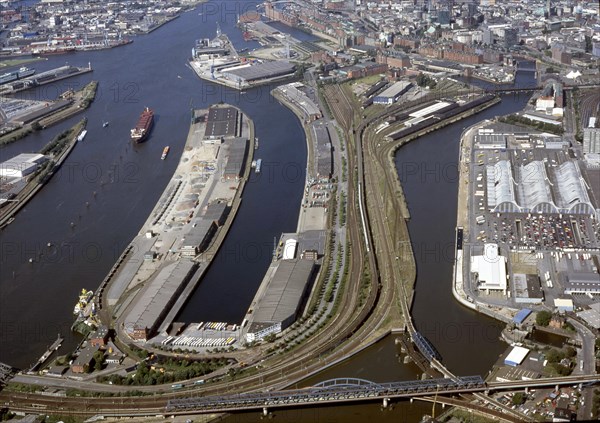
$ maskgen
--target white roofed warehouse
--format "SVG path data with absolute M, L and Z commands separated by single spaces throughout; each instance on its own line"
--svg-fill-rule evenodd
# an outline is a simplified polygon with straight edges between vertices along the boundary
M 1 163 L 0 164 L 0 177 L 12 177 L 21 178 L 34 172 L 38 169 L 39 165 L 48 160 L 48 157 L 42 154 L 28 153 L 23 153 Z
M 506 258 L 499 255 L 498 244 L 484 244 L 484 250 L 482 255 L 475 255 L 471 257 L 471 272 L 475 274 L 479 290 L 492 291 L 501 291 L 505 296 L 507 289 Z

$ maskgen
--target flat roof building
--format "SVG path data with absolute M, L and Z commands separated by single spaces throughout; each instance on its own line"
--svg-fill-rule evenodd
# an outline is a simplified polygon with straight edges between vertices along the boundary
M 172 306 L 197 270 L 197 265 L 190 260 L 182 259 L 176 262 L 168 264 L 161 268 L 134 300 L 134 304 L 126 316 L 123 323 L 124 330 L 132 339 L 145 341 L 155 335 L 157 330 Z
M 544 294 L 538 276 L 531 274 L 513 274 L 512 281 L 515 293 L 515 301 L 518 303 L 523 303 L 538 304 L 543 302 L 544 298 Z
M 243 174 L 246 160 L 248 140 L 244 138 L 235 138 L 230 140 L 226 140 L 224 144 L 228 150 L 227 159 L 223 173 L 223 177 L 227 179 L 239 179 Z
M 572 299 L 557 298 L 555 299 L 554 300 L 554 306 L 561 312 L 570 312 L 574 310 L 574 306 L 573 301 Z
M 230 106 L 226 107 L 213 107 L 209 108 L 206 118 L 206 126 L 204 135 L 204 139 L 219 139 L 237 136 L 240 125 L 241 116 L 236 108 Z
M 528 354 L 530 350 L 526 348 L 518 346 L 515 346 L 504 360 L 504 364 L 506 365 L 515 367 L 521 364 Z
M 252 84 L 264 80 L 287 75 L 293 74 L 296 68 L 295 64 L 283 61 L 274 61 L 248 65 L 250 66 L 242 66 L 232 69 L 223 70 L 222 74 L 226 75 L 231 79 L 239 83 Z
M 600 294 L 600 274 L 591 272 L 570 272 L 565 274 L 565 281 L 564 286 L 565 290 L 565 294 Z
M 476 274 L 477 285 L 479 290 L 492 291 L 502 291 L 503 294 L 506 294 L 507 287 L 506 266 L 506 258 L 499 255 L 498 244 L 484 244 L 483 255 L 476 255 L 471 257 L 471 272 Z
M 204 251 L 209 246 L 217 227 L 215 221 L 198 218 L 193 220 L 193 225 L 189 232 L 184 237 L 181 244 L 180 251 L 181 255 L 185 257 L 194 257 Z
M 312 260 L 291 259 L 279 261 L 269 270 L 271 277 L 264 289 L 260 289 L 248 312 L 251 317 L 246 336 L 248 342 L 260 339 L 270 333 L 279 333 L 295 321 L 308 294 L 316 267 Z
M 595 303 L 590 305 L 588 310 L 585 310 L 577 313 L 577 316 L 582 319 L 591 326 L 596 329 L 600 329 L 600 303 Z
M 408 91 L 412 87 L 412 83 L 407 81 L 398 81 L 388 88 L 379 94 L 374 97 L 373 102 L 375 104 L 381 104 L 388 105 L 392 104 L 397 101 L 400 96 Z
M 312 124 L 312 128 L 316 145 L 316 168 L 317 178 L 327 180 L 332 177 L 333 169 L 332 146 L 330 140 L 330 135 L 327 127 L 321 120 Z
M 38 169 L 39 165 L 48 160 L 48 157 L 42 154 L 28 153 L 23 153 L 1 163 L 0 164 L 0 177 L 18 177 L 20 178 L 29 175 Z

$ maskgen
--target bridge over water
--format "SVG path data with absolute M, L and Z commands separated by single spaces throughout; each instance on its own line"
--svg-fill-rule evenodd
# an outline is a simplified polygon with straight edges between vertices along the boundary
M 347 402 L 374 401 L 382 401 L 385 407 L 391 399 L 425 397 L 433 395 L 442 395 L 509 390 L 515 390 L 538 387 L 551 387 L 559 385 L 586 384 L 596 384 L 600 382 L 600 375 L 585 375 L 557 378 L 549 378 L 523 381 L 486 383 L 481 376 L 470 376 L 384 383 L 377 383 L 362 379 L 350 378 L 341 378 L 324 381 L 314 386 L 301 389 L 265 392 L 259 392 L 214 396 L 193 396 L 169 400 L 166 409 L 167 413 L 206 413 L 251 410 L 265 410 L 272 408 L 297 407 L 318 404 L 331 404 Z

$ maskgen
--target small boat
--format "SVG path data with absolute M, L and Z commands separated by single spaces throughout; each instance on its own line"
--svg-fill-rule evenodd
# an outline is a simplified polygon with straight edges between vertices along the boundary
M 261 167 L 262 159 L 257 159 L 256 162 L 255 171 L 256 173 L 260 173 Z
M 168 146 L 166 146 L 163 150 L 161 157 L 161 160 L 165 160 L 166 156 L 167 157 L 170 147 Z
M 109 122 L 107 121 L 102 123 L 104 124 L 101 126 L 106 127 L 109 125 Z

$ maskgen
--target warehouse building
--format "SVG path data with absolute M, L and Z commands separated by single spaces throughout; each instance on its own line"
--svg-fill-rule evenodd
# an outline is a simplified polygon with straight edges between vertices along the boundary
M 600 295 L 600 274 L 591 272 L 569 272 L 564 275 L 565 280 L 563 285 L 565 289 L 564 294 L 596 294 Z
M 504 360 L 504 364 L 510 366 L 515 367 L 521 364 L 528 354 L 529 354 L 530 350 L 526 348 L 518 346 L 515 346 Z
M 267 283 L 263 282 L 256 295 L 247 314 L 248 328 L 246 334 L 246 339 L 249 343 L 260 339 L 272 333 L 279 333 L 293 323 L 300 313 L 305 300 L 309 292 L 316 268 L 315 264 L 312 260 L 291 259 L 278 261 L 269 268 L 266 278 L 270 278 Z
M 377 104 L 390 105 L 396 102 L 400 96 L 407 92 L 412 86 L 412 83 L 405 81 L 398 81 L 388 88 L 381 93 L 375 96 L 372 103 Z
M 333 165 L 332 148 L 329 131 L 326 125 L 321 121 L 313 123 L 312 128 L 314 136 L 314 141 L 316 144 L 316 167 L 317 179 L 322 180 L 327 180 L 331 178 L 333 171 Z
M 216 231 L 217 226 L 214 221 L 207 220 L 200 218 L 195 219 L 191 229 L 184 237 L 181 244 L 180 252 L 183 257 L 194 257 L 204 251 L 209 245 Z
M 230 208 L 226 202 L 222 201 L 214 201 L 207 206 L 205 211 L 203 215 L 203 219 L 208 222 L 212 222 L 221 227 L 224 223 L 230 210 Z
M 526 164 L 519 164 L 515 166 L 508 160 L 501 160 L 494 164 L 486 166 L 487 196 L 487 202 L 490 212 L 499 213 L 550 213 L 595 214 L 595 209 L 591 202 L 581 171 L 577 162 L 573 160 L 568 160 L 555 166 L 549 166 L 542 160 L 532 161 Z
M 264 80 L 291 75 L 295 72 L 295 64 L 283 61 L 272 61 L 274 62 L 255 63 L 251 64 L 249 63 L 226 69 L 221 72 L 223 76 L 236 82 L 241 85 L 249 85 L 258 83 Z
M 246 162 L 247 148 L 248 141 L 244 138 L 236 138 L 225 141 L 224 144 L 228 150 L 227 157 L 227 161 L 224 168 L 223 177 L 226 179 L 238 179 L 243 175 L 245 162 Z
M 498 244 L 489 243 L 484 245 L 484 250 L 482 255 L 475 255 L 471 257 L 471 271 L 475 276 L 478 290 L 493 291 L 500 291 L 506 296 L 507 285 L 506 266 L 506 258 L 499 255 Z
M 514 288 L 514 296 L 516 303 L 541 304 L 544 300 L 544 294 L 538 276 L 533 274 L 525 274 L 515 273 L 512 277 L 512 284 Z
M 230 137 L 236 137 L 241 127 L 241 116 L 236 108 L 228 106 L 230 107 L 213 107 L 209 108 L 206 118 L 206 126 L 204 136 L 204 140 L 219 140 Z
M 0 163 L 0 177 L 13 177 L 21 178 L 35 172 L 41 164 L 48 160 L 48 157 L 42 154 L 30 153 L 22 153 L 4 162 Z
M 125 332 L 134 340 L 146 341 L 155 335 L 160 325 L 187 284 L 195 274 L 197 265 L 190 260 L 183 259 L 164 266 L 149 282 L 127 315 L 123 324 Z

